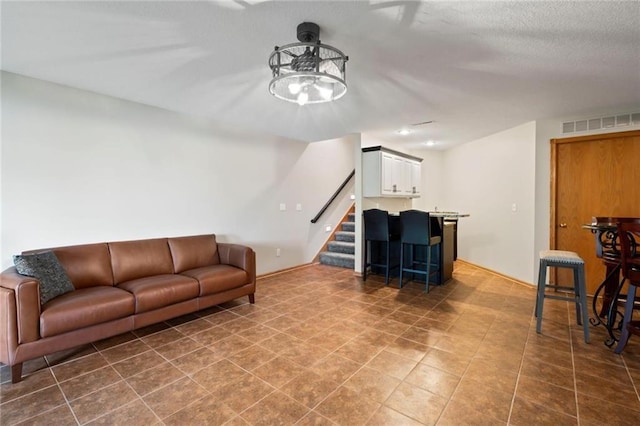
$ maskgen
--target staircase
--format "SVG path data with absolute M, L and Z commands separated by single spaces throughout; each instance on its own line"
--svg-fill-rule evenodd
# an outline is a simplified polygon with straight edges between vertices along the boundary
M 329 241 L 327 245 L 327 250 L 320 253 L 320 264 L 336 266 L 345 268 L 354 269 L 355 261 L 355 213 L 351 212 L 346 217 L 340 224 L 340 230 L 335 232 L 333 236 L 334 240 Z

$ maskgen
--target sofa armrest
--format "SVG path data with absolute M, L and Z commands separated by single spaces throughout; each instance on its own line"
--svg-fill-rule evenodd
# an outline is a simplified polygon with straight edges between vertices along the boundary
M 8 297 L 2 298 L 0 307 L 4 313 L 15 312 L 16 319 L 13 323 L 17 329 L 17 336 L 19 344 L 35 341 L 39 339 L 39 319 L 41 311 L 39 293 L 39 283 L 37 279 L 30 277 L 18 274 L 15 267 L 11 267 L 0 274 L 0 287 L 13 293 L 15 307 L 8 306 Z M 11 332 L 4 329 L 0 331 L 2 340 L 0 344 L 6 344 L 6 340 L 9 336 L 4 334 Z
M 250 283 L 255 283 L 256 277 L 256 269 L 255 252 L 250 247 L 236 244 L 217 243 L 220 261 L 221 264 L 225 264 L 237 267 L 246 271 L 249 275 Z

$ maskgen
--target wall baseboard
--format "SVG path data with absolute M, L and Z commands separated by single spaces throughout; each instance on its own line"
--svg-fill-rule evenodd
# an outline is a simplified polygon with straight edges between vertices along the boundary
M 266 278 L 284 273 L 289 272 L 300 269 L 306 268 L 311 266 L 315 264 L 313 263 L 305 263 L 307 264 L 303 264 L 275 271 L 264 274 L 258 275 L 256 276 L 256 280 L 259 279 Z
M 527 286 L 528 287 L 537 287 L 532 283 L 526 282 L 518 279 L 496 271 L 458 258 L 455 262 L 463 264 L 479 269 L 497 276 L 514 282 L 518 284 Z M 454 271 L 455 273 L 455 266 Z
M 454 273 L 456 263 L 462 264 L 482 270 L 496 276 L 506 279 L 515 283 L 529 287 L 535 287 L 535 285 L 518 279 L 496 271 L 461 259 L 457 259 L 454 264 Z M 306 268 L 320 264 L 316 262 L 311 263 L 303 264 L 288 268 L 271 272 L 257 276 L 256 279 L 268 278 L 274 276 L 284 273 Z M 362 273 L 354 272 L 354 277 L 362 278 Z

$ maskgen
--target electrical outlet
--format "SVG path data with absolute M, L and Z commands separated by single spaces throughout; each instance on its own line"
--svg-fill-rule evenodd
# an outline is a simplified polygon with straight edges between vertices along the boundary
M 513 203 L 511 207 L 512 212 L 516 212 L 517 210 L 517 204 L 515 203 Z
M 331 225 L 327 224 L 326 226 L 325 224 L 325 232 L 330 232 L 332 228 Z
M 280 257 L 281 255 L 281 250 L 282 249 L 278 248 L 276 250 L 276 257 Z
M 279 207 L 280 211 L 286 211 L 286 204 L 284 203 L 280 203 Z
M 302 211 L 302 206 L 299 202 L 297 205 L 296 203 L 296 211 Z

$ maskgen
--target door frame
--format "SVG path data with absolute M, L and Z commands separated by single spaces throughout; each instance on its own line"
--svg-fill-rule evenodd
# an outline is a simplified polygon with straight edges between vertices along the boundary
M 602 133 L 590 135 L 564 138 L 555 138 L 550 140 L 551 156 L 551 186 L 550 191 L 551 195 L 550 206 L 550 247 L 557 250 L 557 171 L 558 167 L 557 158 L 557 154 L 558 146 L 562 144 L 579 142 L 598 141 L 604 139 L 612 139 L 628 137 L 640 137 L 640 130 L 627 131 L 610 133 Z

